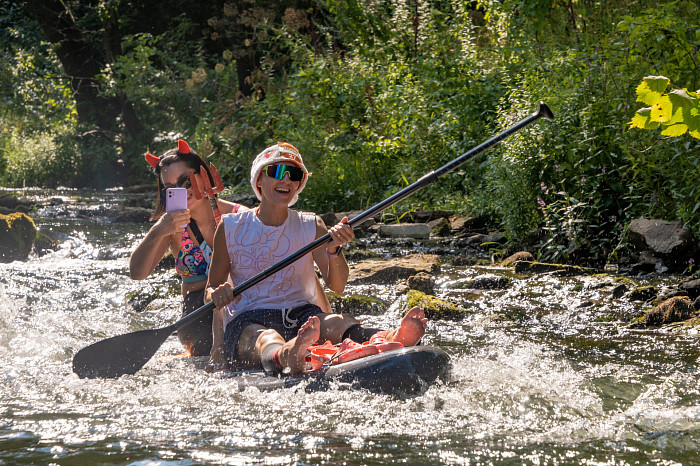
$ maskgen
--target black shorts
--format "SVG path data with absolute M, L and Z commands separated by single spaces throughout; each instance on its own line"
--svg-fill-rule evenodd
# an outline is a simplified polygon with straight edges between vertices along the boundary
M 202 356 L 210 354 L 213 342 L 212 329 L 213 313 L 210 311 L 195 321 L 177 330 L 177 334 L 178 338 L 184 347 L 194 356 Z M 204 305 L 204 289 L 190 292 L 185 296 L 182 309 L 182 317 L 186 316 Z
M 301 306 L 289 309 L 258 309 L 244 312 L 232 320 L 226 327 L 224 337 L 225 347 L 225 351 L 229 364 L 234 364 L 238 356 L 237 351 L 238 341 L 243 330 L 249 325 L 256 324 L 266 328 L 276 330 L 287 342 L 298 335 L 297 333 L 301 326 L 312 316 L 324 313 L 319 306 L 312 304 L 307 304 Z

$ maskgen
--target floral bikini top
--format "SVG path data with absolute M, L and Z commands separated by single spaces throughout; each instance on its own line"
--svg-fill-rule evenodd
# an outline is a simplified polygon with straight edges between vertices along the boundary
M 189 236 L 187 229 L 183 230 L 180 249 L 175 262 L 176 271 L 184 283 L 206 280 L 208 276 L 209 265 L 211 261 L 212 254 L 212 250 L 203 237 L 194 219 L 188 224 L 195 238 L 199 243 L 199 247 Z M 233 213 L 237 213 L 241 205 L 235 204 Z

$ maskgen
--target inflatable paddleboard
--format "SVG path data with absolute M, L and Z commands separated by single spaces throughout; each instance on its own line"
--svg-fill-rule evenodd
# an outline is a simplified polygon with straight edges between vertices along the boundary
M 329 389 L 333 384 L 340 388 L 363 389 L 380 393 L 419 393 L 438 380 L 448 381 L 451 367 L 449 356 L 441 349 L 429 346 L 412 346 L 373 355 L 336 365 L 325 367 L 315 371 L 294 375 L 269 376 L 262 371 L 237 371 L 228 373 L 224 376 L 238 385 L 240 391 L 250 386 L 266 391 L 292 387 L 306 381 L 305 391 L 309 392 Z

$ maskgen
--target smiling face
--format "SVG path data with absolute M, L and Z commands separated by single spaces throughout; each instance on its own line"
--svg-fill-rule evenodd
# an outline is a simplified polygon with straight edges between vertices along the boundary
M 187 188 L 187 203 L 189 208 L 195 200 L 189 176 L 196 171 L 191 168 L 184 162 L 180 161 L 162 167 L 160 175 L 165 189 L 172 188 Z
M 284 174 L 282 181 L 267 175 L 264 169 L 258 177 L 257 185 L 261 192 L 263 201 L 286 206 L 289 206 L 301 185 L 301 181 L 291 181 L 288 173 Z

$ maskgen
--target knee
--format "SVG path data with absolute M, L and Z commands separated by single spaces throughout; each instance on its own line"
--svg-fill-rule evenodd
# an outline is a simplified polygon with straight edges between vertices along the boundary
M 325 314 L 322 323 L 322 328 L 325 334 L 340 337 L 351 326 L 361 322 L 350 314 Z
M 261 351 L 263 347 L 272 342 L 276 342 L 284 344 L 285 342 L 284 340 L 278 332 L 272 329 L 267 329 L 260 332 L 256 340 L 255 345 L 256 350 L 259 352 Z

